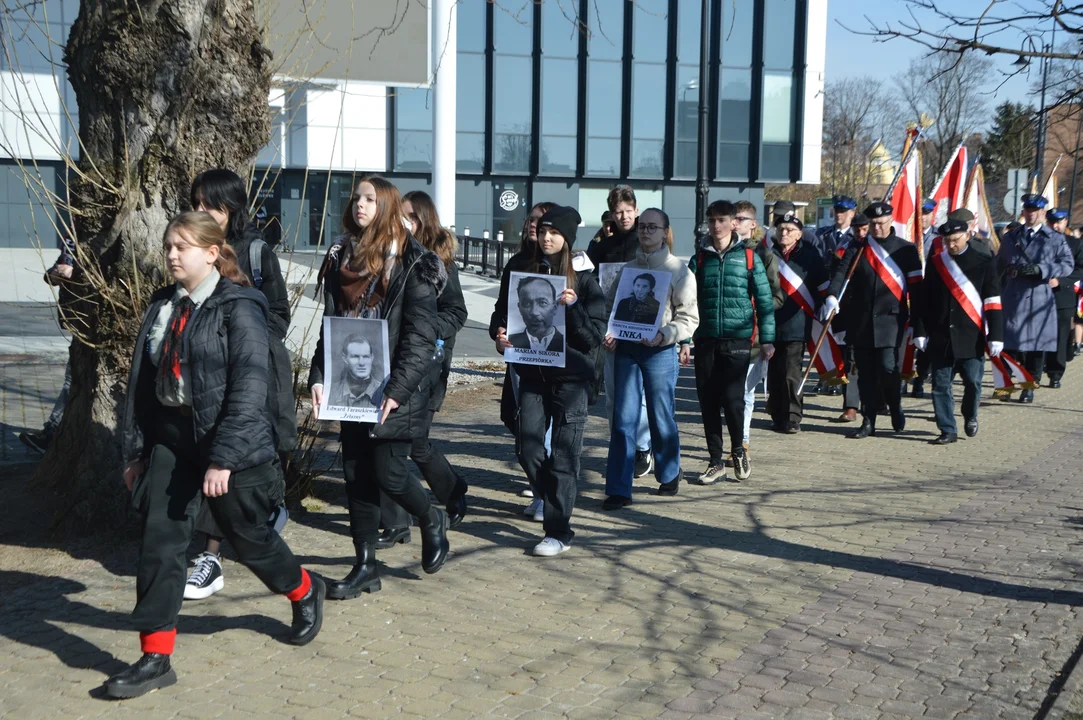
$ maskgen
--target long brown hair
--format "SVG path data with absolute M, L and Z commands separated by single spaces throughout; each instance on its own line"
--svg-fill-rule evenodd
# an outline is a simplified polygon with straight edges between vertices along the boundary
M 564 275 L 568 281 L 566 287 L 575 290 L 577 278 L 576 273 L 572 266 L 572 257 L 573 253 L 569 240 L 565 237 L 564 247 L 560 253 L 558 262 L 554 265 L 549 261 L 552 275 Z M 533 257 L 529 272 L 545 274 L 542 268 L 546 257 L 542 249 L 539 237 L 539 242 L 534 243 Z
M 540 210 L 542 215 L 558 205 L 553 202 L 543 201 L 534 205 L 528 213 L 524 222 L 521 233 L 521 239 L 519 248 L 519 252 L 529 248 L 530 244 L 529 235 L 529 230 L 530 216 L 536 210 Z
M 440 221 L 435 204 L 430 196 L 422 191 L 412 191 L 403 196 L 403 200 L 410 202 L 419 224 L 419 228 L 415 234 L 416 239 L 427 249 L 436 254 L 444 264 L 446 268 L 450 268 L 456 259 L 457 241 L 454 235 L 443 227 Z
M 358 182 L 343 213 L 342 224 L 350 239 L 349 267 L 356 272 L 375 275 L 383 274 L 390 247 L 395 245 L 401 255 L 407 233 L 403 223 L 402 198 L 397 187 L 381 176 L 365 176 Z M 360 186 L 365 183 L 372 184 L 377 200 L 377 212 L 367 229 L 363 229 L 356 223 L 355 210 L 359 197 Z
M 187 211 L 180 214 L 169 223 L 163 235 L 163 243 L 172 232 L 183 232 L 186 241 L 200 248 L 219 247 L 219 256 L 214 266 L 221 275 L 240 285 L 248 286 L 252 283 L 238 265 L 236 252 L 226 241 L 224 233 L 214 218 L 209 213 L 198 211 Z

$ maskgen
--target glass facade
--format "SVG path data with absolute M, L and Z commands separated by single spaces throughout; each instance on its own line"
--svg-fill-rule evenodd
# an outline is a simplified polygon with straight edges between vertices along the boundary
M 567 181 L 589 178 L 691 181 L 696 177 L 699 151 L 700 40 L 704 26 L 701 0 L 508 0 L 499 3 L 467 0 L 458 4 L 457 172 L 487 177 L 535 176 Z M 790 182 L 798 176 L 802 77 L 803 31 L 807 0 L 711 0 L 709 60 L 708 173 L 716 181 L 739 183 Z M 399 172 L 431 173 L 432 136 L 431 91 L 398 88 L 393 91 L 392 169 Z

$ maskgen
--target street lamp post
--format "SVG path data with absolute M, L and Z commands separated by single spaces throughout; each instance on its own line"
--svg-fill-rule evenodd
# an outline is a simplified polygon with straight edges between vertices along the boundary
M 699 103 L 698 152 L 696 198 L 697 237 L 706 236 L 708 232 L 706 214 L 708 202 L 709 186 L 707 174 L 708 162 L 708 124 L 709 112 L 708 95 L 710 86 L 709 77 L 709 43 L 710 35 L 709 0 L 702 0 L 701 21 L 701 45 L 699 79 Z

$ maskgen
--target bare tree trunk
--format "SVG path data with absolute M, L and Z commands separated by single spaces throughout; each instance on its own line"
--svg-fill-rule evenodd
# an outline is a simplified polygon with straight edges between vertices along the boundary
M 84 0 L 68 40 L 65 57 L 78 104 L 81 151 L 78 176 L 71 184 L 71 213 L 82 266 L 76 271 L 83 297 L 68 297 L 62 305 L 75 337 L 71 353 L 73 375 L 69 404 L 56 440 L 40 466 L 34 482 L 54 489 L 59 500 L 53 528 L 62 534 L 120 526 L 127 516 L 128 496 L 122 485 L 118 434 L 134 339 L 150 292 L 161 285 L 161 236 L 169 219 L 187 206 L 189 184 L 197 172 L 210 167 L 230 167 L 242 171 L 269 136 L 270 52 L 264 47 L 252 0 Z

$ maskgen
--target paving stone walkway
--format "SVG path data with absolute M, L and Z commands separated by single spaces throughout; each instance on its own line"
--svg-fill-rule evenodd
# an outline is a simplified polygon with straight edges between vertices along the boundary
M 930 401 L 905 400 L 910 416 L 906 433 L 852 442 L 828 419 L 838 414 L 838 398 L 811 398 L 800 436 L 771 435 L 761 412 L 754 419 L 751 480 L 705 488 L 684 485 L 673 499 L 653 496 L 653 482 L 637 481 L 634 505 L 616 514 L 600 511 L 607 438 L 604 417 L 589 422 L 573 550 L 553 560 L 528 556 L 541 528 L 522 515 L 522 481 L 511 440 L 497 422 L 498 389 L 488 383 L 454 395 L 433 434 L 472 486 L 470 516 L 452 539 L 452 556 L 435 577 L 420 572 L 419 541 L 379 554 L 385 566 L 383 592 L 328 606 L 323 635 L 312 645 L 296 649 L 281 642 L 290 616 L 287 601 L 269 595 L 241 565 L 226 562 L 226 589 L 206 601 L 184 605 L 175 660 L 180 684 L 122 704 L 95 699 L 96 690 L 107 676 L 138 657 L 138 641 L 126 627 L 135 592 L 131 552 L 119 552 L 69 575 L 21 573 L 16 591 L 0 598 L 0 713 L 16 717 L 557 718 L 661 717 L 802 718 L 1031 718 L 1083 634 L 1083 591 L 1076 556 L 1083 520 L 1083 478 L 1078 461 L 1083 434 L 1083 368 L 1070 367 L 1063 390 L 1039 390 L 1034 406 L 985 402 L 978 436 L 944 448 L 927 445 L 935 435 Z M 316 487 L 326 506 L 291 522 L 284 535 L 309 568 L 340 577 L 353 562 L 340 481 L 332 476 Z M 700 472 L 707 460 L 690 373 L 682 374 L 678 409 L 686 473 Z

